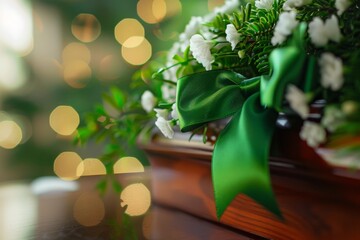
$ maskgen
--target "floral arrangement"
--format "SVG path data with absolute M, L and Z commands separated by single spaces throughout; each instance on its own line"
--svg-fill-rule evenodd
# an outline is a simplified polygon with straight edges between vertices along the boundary
M 203 17 L 193 17 L 167 54 L 153 61 L 135 77 L 145 79 L 147 90 L 136 82 L 135 89 L 142 93 L 127 96 L 115 88 L 104 98 L 119 111 L 117 116 L 112 116 L 102 108 L 98 109 L 88 121 L 88 126 L 80 135 L 83 139 L 96 135 L 102 137 L 106 135 L 115 141 L 122 138 L 134 141 L 139 133 L 145 129 L 151 129 L 153 122 L 166 138 L 173 138 L 175 127 L 184 132 L 203 132 L 205 142 L 209 140 L 206 133 L 214 122 L 221 119 L 228 119 L 226 127 L 220 131 L 215 143 L 212 162 L 212 170 L 217 214 L 219 218 L 236 195 L 240 193 L 248 195 L 276 215 L 281 217 L 271 186 L 267 161 L 272 137 L 279 114 L 286 114 L 296 116 L 304 122 L 299 135 L 310 146 L 316 149 L 333 149 L 336 157 L 347 157 L 355 160 L 360 160 L 360 0 L 261 0 L 251 1 L 227 0 L 224 5 Z M 321 111 L 317 113 L 311 112 L 311 105 L 315 103 L 322 105 Z M 107 156 L 115 153 L 110 146 Z

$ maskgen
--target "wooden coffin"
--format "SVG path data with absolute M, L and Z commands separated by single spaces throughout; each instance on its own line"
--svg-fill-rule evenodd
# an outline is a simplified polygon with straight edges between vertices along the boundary
M 298 132 L 287 129 L 278 129 L 273 139 L 271 155 L 269 161 L 273 188 L 285 220 L 281 221 L 251 199 L 243 195 L 238 195 L 233 201 L 219 222 L 216 217 L 211 176 L 211 166 L 212 146 L 185 140 L 166 140 L 160 137 L 156 137 L 149 143 L 140 146 L 147 154 L 152 166 L 152 193 L 153 199 L 156 203 L 172 207 L 201 218 L 220 223 L 225 227 L 229 227 L 250 233 L 256 236 L 272 239 L 309 239 L 327 239 L 360 239 L 360 176 L 359 172 L 327 165 L 317 154 L 298 138 Z

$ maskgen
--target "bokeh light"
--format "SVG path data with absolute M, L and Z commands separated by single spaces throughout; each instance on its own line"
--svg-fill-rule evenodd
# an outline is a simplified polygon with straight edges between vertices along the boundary
M 75 17 L 75 18 L 72 23 L 71 28 L 72 34 L 79 40 L 86 43 L 91 42 L 97 39 L 101 33 L 101 25 L 97 18 L 94 15 L 90 14 L 82 13 Z
M 122 158 L 121 158 L 114 164 L 113 169 L 115 174 L 128 173 L 144 172 L 144 167 L 140 161 L 136 158 L 132 157 L 124 157 Z
M 11 120 L 0 121 L 0 146 L 6 149 L 12 149 L 16 147 L 22 140 L 23 134 L 22 135 L 22 130 L 19 125 L 15 122 Z
M 60 154 L 59 154 L 55 160 L 53 166 L 54 173 L 60 178 L 64 180 L 75 180 L 79 178 L 82 174 L 82 172 L 79 172 L 78 168 L 79 164 L 81 164 L 82 160 L 80 156 L 77 153 L 73 152 L 64 152 Z
M 115 37 L 118 42 L 126 47 L 130 48 L 135 47 L 141 44 L 144 39 L 145 33 L 144 27 L 142 25 L 138 20 L 130 18 L 126 18 L 122 20 L 116 25 L 114 32 Z
M 141 18 L 146 22 L 150 24 L 153 24 L 158 23 L 163 20 L 166 15 L 167 11 L 167 6 L 165 0 L 140 0 L 137 5 L 137 12 L 140 18 Z
M 24 56 L 30 53 L 33 48 L 33 22 L 32 15 L 31 2 L 26 0 L 0 0 L 0 14 L 1 18 L 0 25 L 0 45 L 4 45 Z
M 106 169 L 104 165 L 99 159 L 93 158 L 88 158 L 86 159 L 85 159 L 78 165 L 77 170 L 77 175 L 80 176 L 91 176 L 102 175 L 106 175 Z
M 74 88 L 82 88 L 86 87 L 90 78 L 92 74 L 92 71 L 90 67 L 85 61 L 79 60 L 74 60 L 76 61 L 66 62 L 63 66 L 63 73 L 64 81 L 70 86 Z
M 83 61 L 88 64 L 90 63 L 91 58 L 91 54 L 89 48 L 85 45 L 81 43 L 74 42 L 67 44 L 62 53 L 62 59 L 64 63 L 79 60 Z
M 70 106 L 58 106 L 51 112 L 49 120 L 50 125 L 53 130 L 57 133 L 61 135 L 67 136 L 73 134 L 76 130 L 79 125 L 80 121 L 80 119 L 79 115 L 75 109 Z
M 24 63 L 21 57 L 20 57 L 5 49 L 1 47 L 1 41 L 0 43 L 0 65 L 2 70 L 0 72 L 0 88 L 2 88 L 6 90 L 10 90 L 10 91 L 18 89 L 24 85 L 26 83 L 27 79 L 27 71 Z
M 104 219 L 105 213 L 105 208 L 104 204 L 102 200 L 97 193 L 87 192 L 89 193 L 83 193 L 76 201 L 74 205 L 73 211 L 73 215 L 76 221 L 80 224 L 87 227 L 94 226 L 98 225 Z
M 124 46 L 122 46 L 121 51 L 123 58 L 129 63 L 133 65 L 140 65 L 144 64 L 151 58 L 152 54 L 152 47 L 148 40 L 144 39 L 141 44 L 136 47 L 132 48 L 128 48 Z
M 182 5 L 180 1 L 178 0 L 165 0 L 166 6 L 166 18 L 171 17 L 175 15 L 177 15 L 181 13 L 182 9 Z
M 211 11 L 216 7 L 220 6 L 224 4 L 225 0 L 208 0 L 208 7 L 209 11 Z
M 127 206 L 126 209 L 125 213 L 131 216 L 139 216 L 145 214 L 150 207 L 151 203 L 151 197 L 150 192 L 146 186 L 144 184 L 140 183 L 136 183 L 128 186 L 122 191 L 120 196 L 121 202 L 121 206 L 123 207 Z

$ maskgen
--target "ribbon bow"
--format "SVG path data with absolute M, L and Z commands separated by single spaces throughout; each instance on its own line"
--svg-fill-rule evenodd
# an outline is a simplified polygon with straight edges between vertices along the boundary
M 212 171 L 217 217 L 220 218 L 235 196 L 240 193 L 246 194 L 280 218 L 282 216 L 272 190 L 268 164 L 268 160 L 272 136 L 274 132 L 278 113 L 281 109 L 285 88 L 288 83 L 299 84 L 303 77 L 305 63 L 307 58 L 304 52 L 304 38 L 306 30 L 306 24 L 300 24 L 292 38 L 285 47 L 276 49 L 271 53 L 270 58 L 271 75 L 247 79 L 240 74 L 227 70 L 206 71 L 183 77 L 178 81 L 177 92 L 177 106 L 181 131 L 185 132 L 193 130 L 209 122 L 232 116 L 230 121 L 220 134 L 216 142 L 212 158 Z

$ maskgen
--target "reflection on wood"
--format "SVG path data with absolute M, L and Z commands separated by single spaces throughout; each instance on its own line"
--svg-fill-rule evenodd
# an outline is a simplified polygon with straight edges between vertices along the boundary
M 281 209 L 286 221 L 279 220 L 246 196 L 237 196 L 222 217 L 221 223 L 248 232 L 267 238 L 276 239 L 305 239 L 309 240 L 330 239 L 354 239 L 360 235 L 360 219 L 357 215 L 360 211 L 360 183 L 358 173 L 352 173 L 344 169 L 337 169 L 333 171 L 322 162 L 320 158 L 313 153 L 305 152 L 298 148 L 291 152 L 289 147 L 290 154 L 295 158 L 300 156 L 294 154 L 299 153 L 309 161 L 314 160 L 313 166 L 307 162 L 300 162 L 295 159 L 287 159 L 280 155 L 275 158 L 270 159 L 271 174 L 273 187 Z M 170 206 L 206 219 L 217 222 L 213 197 L 213 191 L 211 179 L 211 149 L 185 146 L 179 147 L 167 142 L 157 143 L 155 139 L 153 142 L 143 147 L 149 156 L 152 166 L 152 193 L 155 201 L 164 205 Z
M 40 193 L 33 193 L 29 183 L 9 184 L 0 184 L 0 231 L 0 240 L 20 240 L 24 239 L 49 240 L 109 240 L 113 239 L 144 240 L 233 240 L 253 239 L 248 235 L 244 235 L 239 231 L 222 227 L 217 224 L 184 213 L 173 209 L 153 205 L 144 215 L 133 217 L 121 214 L 126 210 L 120 206 L 120 194 L 110 187 L 103 197 L 99 197 L 99 192 L 95 187 L 103 177 L 83 177 L 78 180 L 79 189 L 69 191 L 63 190 L 44 191 Z M 121 183 L 123 187 L 136 185 L 140 183 L 149 188 L 149 169 L 143 173 L 129 174 L 123 174 L 115 176 Z M 127 203 L 133 200 L 129 199 Z

